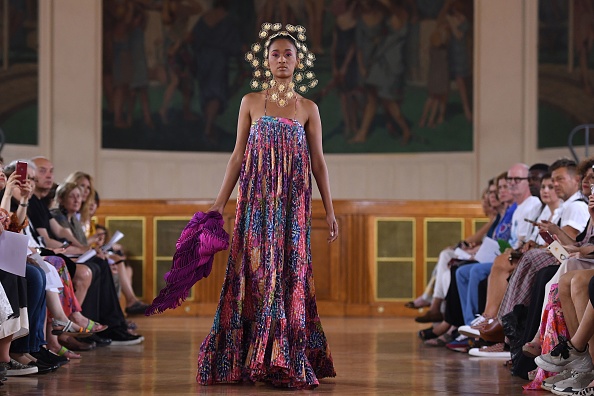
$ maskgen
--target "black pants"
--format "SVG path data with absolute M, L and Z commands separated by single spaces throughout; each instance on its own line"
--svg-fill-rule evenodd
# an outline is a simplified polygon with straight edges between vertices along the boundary
M 120 306 L 119 299 L 115 288 L 111 271 L 108 262 L 95 256 L 84 264 L 92 271 L 93 278 L 82 306 L 82 313 L 89 318 L 109 326 L 111 330 L 121 329 L 125 331 L 127 327 L 125 318 Z

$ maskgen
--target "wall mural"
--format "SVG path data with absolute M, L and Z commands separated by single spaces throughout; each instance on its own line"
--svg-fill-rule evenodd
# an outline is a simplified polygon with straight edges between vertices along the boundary
M 103 61 L 103 148 L 125 149 L 228 152 L 233 150 L 238 110 L 241 97 L 248 92 L 251 69 L 243 57 L 265 20 L 306 26 L 309 45 L 317 57 L 315 72 L 321 84 L 306 95 L 318 104 L 322 116 L 324 148 L 327 153 L 366 153 L 472 151 L 472 73 L 473 5 L 471 0 L 270 0 L 239 1 L 161 0 L 104 0 L 103 15 L 104 42 Z
M 566 147 L 568 143 L 568 136 L 572 129 L 579 125 L 594 122 L 594 74 L 592 70 L 594 65 L 594 0 L 539 0 L 539 41 L 538 55 L 539 59 L 538 102 L 538 148 Z M 584 134 L 575 136 L 574 144 L 584 144 Z
M 2 140 L 0 144 L 6 143 L 38 145 L 38 104 L 38 0 L 6 0 L 8 12 L 5 12 L 4 3 L 0 9 L 0 127 Z

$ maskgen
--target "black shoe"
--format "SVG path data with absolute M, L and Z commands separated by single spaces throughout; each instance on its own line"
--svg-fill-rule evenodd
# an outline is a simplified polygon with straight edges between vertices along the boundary
M 59 356 L 51 352 L 47 349 L 42 346 L 38 352 L 31 352 L 30 355 L 34 357 L 39 361 L 45 364 L 50 366 L 55 365 L 61 366 L 69 362 L 68 358 L 63 356 Z
M 92 343 L 96 344 L 97 347 L 101 347 L 110 345 L 112 341 L 110 338 L 106 338 L 98 336 L 97 334 L 93 334 L 92 336 L 84 338 L 79 339 L 79 341 L 86 343 Z
M 30 362 L 29 365 L 32 366 L 39 368 L 37 374 L 46 374 L 50 372 L 52 372 L 58 369 L 60 367 L 57 365 L 48 365 L 38 361 L 36 362 Z
M 144 315 L 144 314 L 146 310 L 150 305 L 144 303 L 140 301 L 136 301 L 134 304 L 129 307 L 126 308 L 125 311 L 127 315 Z
M 116 346 L 121 346 L 136 345 L 141 343 L 144 341 L 144 337 L 137 335 L 133 335 L 125 331 L 113 331 L 111 334 L 112 341 L 111 345 Z

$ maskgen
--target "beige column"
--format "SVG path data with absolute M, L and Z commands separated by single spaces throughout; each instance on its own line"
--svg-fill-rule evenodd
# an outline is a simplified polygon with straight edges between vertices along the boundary
M 40 154 L 48 156 L 55 164 L 56 182 L 60 181 L 70 172 L 80 169 L 95 175 L 97 168 L 97 160 L 100 148 L 101 84 L 101 0 L 45 0 L 40 2 L 40 76 L 39 119 Z
M 475 149 L 477 168 L 478 185 L 483 185 L 486 180 L 503 171 L 516 162 L 530 163 L 536 160 L 536 152 L 537 48 L 537 0 L 532 0 L 475 0 L 475 70 L 474 105 Z

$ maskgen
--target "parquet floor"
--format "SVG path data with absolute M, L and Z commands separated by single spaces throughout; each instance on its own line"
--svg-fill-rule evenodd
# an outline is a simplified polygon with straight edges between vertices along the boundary
M 423 327 L 409 318 L 322 318 L 335 363 L 337 377 L 323 380 L 317 389 L 310 391 L 294 391 L 300 393 L 338 395 L 518 395 L 523 394 L 542 395 L 546 392 L 523 392 L 521 386 L 527 381 L 511 376 L 501 360 L 483 360 L 443 349 L 422 346 L 415 333 Z M 274 388 L 264 384 L 200 386 L 195 381 L 197 351 L 211 324 L 211 318 L 155 316 L 134 318 L 146 340 L 142 345 L 123 347 L 106 347 L 83 353 L 83 359 L 72 361 L 55 372 L 45 375 L 9 378 L 0 389 L 0 395 L 139 395 L 238 395 L 285 394 L 293 392 Z

